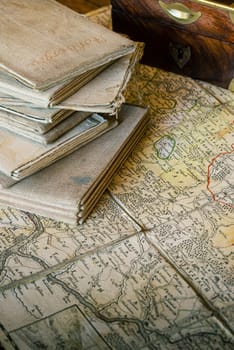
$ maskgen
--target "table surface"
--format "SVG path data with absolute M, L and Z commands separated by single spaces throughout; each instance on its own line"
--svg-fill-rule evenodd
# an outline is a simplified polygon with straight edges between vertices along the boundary
M 233 247 L 234 241 L 234 143 L 233 126 L 234 101 L 232 93 L 208 84 L 139 64 L 126 90 L 126 101 L 149 106 L 150 124 L 145 134 L 130 156 L 113 178 L 112 182 L 95 209 L 84 225 L 76 227 L 20 211 L 7 208 L 0 209 L 0 341 L 6 349 L 48 349 L 136 350 L 217 349 L 228 350 L 233 349 L 234 313 Z M 110 23 L 110 9 L 105 9 L 94 19 L 106 25 Z

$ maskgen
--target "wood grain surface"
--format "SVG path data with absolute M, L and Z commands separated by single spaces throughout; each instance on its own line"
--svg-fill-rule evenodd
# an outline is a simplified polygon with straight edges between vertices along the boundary
M 148 0 L 140 2 L 137 0 L 112 0 L 112 21 L 114 30 L 128 35 L 132 39 L 138 41 L 143 41 L 145 45 L 144 57 L 142 62 L 154 66 L 160 67 L 166 70 L 192 77 L 196 79 L 204 80 L 219 86 L 227 88 L 234 77 L 234 27 L 230 17 L 229 12 L 223 9 L 189 0 L 180 0 L 180 3 L 193 11 L 201 13 L 201 16 L 194 22 L 190 24 L 183 24 L 179 23 L 163 12 L 158 1 Z M 162 0 L 167 4 L 173 4 L 174 0 Z
M 59 2 L 69 7 L 78 12 L 83 13 L 87 13 L 87 12 L 95 10 L 103 6 L 111 5 L 109 0 L 56 0 Z

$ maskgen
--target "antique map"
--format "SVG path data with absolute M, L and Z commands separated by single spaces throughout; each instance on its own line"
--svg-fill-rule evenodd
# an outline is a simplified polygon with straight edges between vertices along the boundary
M 20 211 L 2 207 L 0 211 L 0 348 L 27 350 L 33 349 L 126 350 L 230 350 L 234 348 L 234 126 L 234 97 L 229 91 L 143 65 L 139 65 L 126 90 L 126 98 L 128 102 L 149 106 L 150 124 L 145 134 L 128 159 L 115 175 L 110 186 L 91 215 L 82 226 L 72 226 Z

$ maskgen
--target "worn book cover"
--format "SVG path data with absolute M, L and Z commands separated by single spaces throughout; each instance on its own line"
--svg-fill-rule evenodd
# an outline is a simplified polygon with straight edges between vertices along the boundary
M 28 102 L 30 102 L 40 107 L 48 107 L 59 102 L 60 102 L 74 93 L 100 73 L 104 69 L 112 63 L 107 64 L 102 66 L 95 69 L 90 70 L 87 72 L 83 73 L 77 77 L 70 79 L 69 80 L 55 85 L 45 90 L 41 90 L 33 89 L 20 81 L 16 78 L 10 75 L 5 72 L 0 71 L 0 89 L 1 93 L 11 95 L 12 97 L 22 99 Z
M 148 115 L 145 108 L 141 107 L 124 104 L 121 109 L 119 121 L 119 125 L 100 137 L 66 157 L 58 161 L 52 165 L 29 177 L 9 188 L 0 190 L 0 202 L 5 205 L 14 207 L 58 220 L 74 224 L 83 222 L 93 208 L 108 185 L 114 173 L 129 153 L 143 133 L 148 122 Z
M 25 122 L 30 121 L 37 122 L 41 124 L 53 124 L 59 122 L 65 118 L 74 111 L 65 110 L 60 108 L 49 108 L 37 106 L 34 104 L 25 102 L 24 100 L 17 98 L 3 92 L 0 92 L 0 111 L 3 111 L 13 118 L 16 116 L 26 119 Z
M 116 113 L 116 112 L 124 101 L 124 92 L 137 64 L 142 56 L 144 48 L 143 43 L 136 43 L 136 49 L 134 53 L 118 60 L 104 70 L 97 76 L 87 84 L 85 85 L 78 91 L 60 103 L 56 105 L 56 107 L 70 109 L 86 111 L 97 111 L 100 113 Z
M 1 55 L 0 64 L 0 70 L 13 76 L 31 88 L 40 89 L 47 89 L 50 87 L 76 77 L 90 70 L 107 64 L 126 54 L 134 51 L 135 45 L 130 39 L 113 32 L 105 27 L 93 22 L 88 18 L 53 0 L 1 0 L 0 5 L 1 18 L 0 25 L 0 31 L 1 35 L 0 48 Z
M 54 141 L 77 125 L 90 115 L 93 113 L 89 112 L 81 112 L 67 111 L 68 113 L 63 113 L 59 121 L 59 117 L 52 123 L 43 123 L 33 120 L 23 118 L 15 114 L 9 113 L 3 110 L 0 110 L 0 128 L 4 129 L 32 140 L 43 144 L 48 144 Z
M 81 110 L 89 110 L 97 112 L 109 113 L 119 106 L 121 99 L 122 93 L 127 84 L 136 64 L 142 56 L 143 52 L 143 44 L 136 43 L 134 52 L 118 59 L 106 68 L 90 81 L 82 87 L 77 90 L 76 84 L 73 89 L 71 88 L 64 91 L 63 84 L 58 85 L 44 91 L 39 91 L 31 89 L 12 77 L 0 71 L 0 109 L 19 110 L 24 106 L 28 108 L 45 108 L 49 107 L 66 109 Z
M 115 117 L 105 117 L 94 113 L 62 136 L 56 141 L 47 145 L 43 145 L 0 128 L 0 145 L 1 149 L 0 156 L 0 187 L 7 187 L 51 164 L 57 160 L 69 154 L 75 150 L 118 124 Z

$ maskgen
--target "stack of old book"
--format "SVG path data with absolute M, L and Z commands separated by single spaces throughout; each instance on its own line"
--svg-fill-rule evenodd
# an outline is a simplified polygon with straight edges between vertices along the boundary
M 0 27 L 1 33 L 0 50 L 1 54 L 0 75 L 0 203 L 72 223 L 83 222 L 107 186 L 113 174 L 142 134 L 147 123 L 147 116 L 145 108 L 123 104 L 123 93 L 135 65 L 142 55 L 142 47 L 130 40 L 98 24 L 92 22 L 87 18 L 52 0 L 4 0 L 0 2 L 1 18 Z

